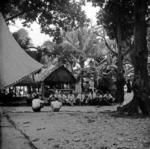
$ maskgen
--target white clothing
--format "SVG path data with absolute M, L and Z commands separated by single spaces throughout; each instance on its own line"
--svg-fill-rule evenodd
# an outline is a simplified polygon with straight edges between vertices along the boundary
M 75 98 L 76 97 L 72 94 L 69 94 L 68 97 L 69 101 L 74 102 Z
M 124 103 L 123 101 L 122 105 L 126 105 L 128 103 L 132 100 L 134 95 L 132 91 L 131 93 L 125 93 L 124 96 Z
M 64 100 L 68 97 L 67 96 L 63 94 L 62 97 L 63 101 Z
M 80 99 L 80 101 L 83 101 L 85 97 L 85 95 L 80 93 L 79 93 L 77 97 L 77 99 Z
M 127 85 L 124 85 L 124 92 L 127 92 Z
M 88 95 L 88 100 L 92 100 L 92 94 L 90 92 Z
M 35 109 L 41 108 L 44 103 L 44 101 L 43 101 L 38 98 L 34 99 L 32 101 L 32 108 Z
M 52 110 L 56 109 L 60 109 L 62 105 L 62 103 L 61 102 L 56 100 L 57 101 L 53 101 L 52 100 L 51 105 Z
M 97 96 L 95 92 L 93 92 L 93 99 L 97 97 L 95 96 Z

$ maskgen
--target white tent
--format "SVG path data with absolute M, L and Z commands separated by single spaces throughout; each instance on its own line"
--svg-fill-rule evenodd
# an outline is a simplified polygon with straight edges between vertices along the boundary
M 0 14 L 0 88 L 3 88 L 14 84 L 21 80 L 21 79 L 34 72 L 38 70 L 42 67 L 42 64 L 39 63 L 29 56 L 19 45 L 13 37 L 8 28 L 1 13 Z

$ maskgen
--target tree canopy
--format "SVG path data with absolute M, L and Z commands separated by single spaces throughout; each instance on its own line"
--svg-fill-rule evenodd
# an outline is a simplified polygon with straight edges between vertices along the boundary
M 18 17 L 25 20 L 24 21 L 23 23 L 25 26 L 29 26 L 32 22 L 36 21 L 41 27 L 42 32 L 43 32 L 51 36 L 55 36 L 55 37 L 59 36 L 60 29 L 67 30 L 78 27 L 79 25 L 84 24 L 88 21 L 84 12 L 83 10 L 82 12 L 81 6 L 82 2 L 77 2 L 70 0 L 21 0 L 23 1 L 17 0 L 9 0 L 11 1 L 6 1 L 0 6 L 0 10 L 3 14 L 6 20 L 7 21 L 12 20 Z
M 28 34 L 28 33 L 25 29 L 21 28 L 23 29 L 20 29 L 17 31 L 13 33 L 13 35 L 16 40 L 23 49 L 26 49 L 32 45 L 31 40 L 31 39 Z

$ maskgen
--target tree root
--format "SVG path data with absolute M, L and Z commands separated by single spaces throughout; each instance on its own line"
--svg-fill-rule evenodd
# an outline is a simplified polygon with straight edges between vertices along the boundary
M 125 105 L 121 107 L 118 107 L 117 111 L 121 114 L 132 115 L 139 114 L 138 106 L 137 102 L 133 99 L 132 101 Z
M 150 110 L 148 104 L 149 106 L 148 102 L 143 101 L 135 98 L 133 98 L 132 101 L 125 105 L 121 107 L 119 107 L 117 108 L 117 112 L 121 113 L 119 114 L 132 115 L 136 115 L 141 114 L 145 116 L 150 116 Z

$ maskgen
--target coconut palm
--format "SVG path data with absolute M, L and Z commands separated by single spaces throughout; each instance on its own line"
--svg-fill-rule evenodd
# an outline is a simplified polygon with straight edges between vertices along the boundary
M 86 27 L 81 27 L 76 30 L 74 30 L 70 32 L 66 32 L 64 35 L 64 39 L 62 44 L 61 44 L 63 48 L 68 50 L 69 51 L 73 51 L 76 55 L 75 54 L 76 59 L 76 63 L 78 61 L 79 64 L 81 69 L 80 73 L 81 83 L 81 87 L 83 91 L 83 71 L 85 67 L 85 61 L 89 58 L 93 58 L 102 54 L 101 45 L 99 40 L 94 32 L 94 30 L 93 29 L 89 29 Z

